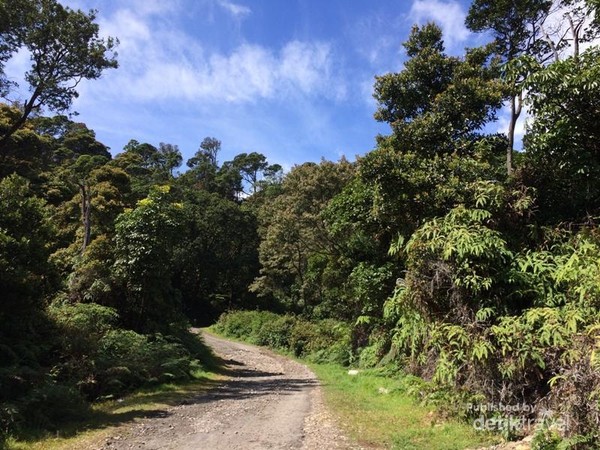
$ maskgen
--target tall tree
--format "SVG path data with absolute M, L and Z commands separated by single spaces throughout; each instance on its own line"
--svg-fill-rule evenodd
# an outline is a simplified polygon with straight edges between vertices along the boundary
M 210 137 L 206 137 L 202 142 L 193 157 L 187 160 L 186 164 L 191 170 L 184 174 L 185 179 L 195 185 L 207 190 L 213 191 L 217 174 L 219 169 L 217 160 L 218 154 L 221 148 L 221 142 L 215 138 Z
M 204 162 L 216 168 L 218 165 L 218 154 L 221 149 L 221 143 L 218 139 L 211 137 L 205 137 L 201 143 L 198 150 L 195 154 L 194 157 L 190 158 L 187 162 L 188 167 L 193 168 Z
M 242 153 L 235 156 L 231 166 L 240 173 L 242 180 L 246 182 L 250 190 L 244 193 L 248 195 L 255 194 L 260 188 L 262 178 L 274 179 L 281 173 L 282 169 L 280 165 L 276 164 L 270 165 L 264 155 L 256 152 L 250 153 Z
M 160 142 L 158 150 L 158 164 L 166 179 L 174 177 L 174 170 L 182 165 L 182 156 L 180 151 L 177 145 L 170 144 Z
M 0 320 L 2 324 L 0 335 L 5 331 L 28 322 L 34 313 L 42 310 L 44 298 L 51 286 L 52 272 L 48 257 L 49 253 L 48 245 L 53 230 L 44 207 L 44 201 L 35 197 L 27 180 L 14 174 L 0 181 L 0 289 L 2 293 L 2 300 L 0 304 Z
M 436 155 L 448 154 L 458 151 L 465 154 L 473 151 L 473 146 L 467 144 L 474 141 L 473 136 L 495 117 L 495 112 L 502 104 L 502 91 L 495 66 L 489 63 L 489 53 L 486 48 L 470 50 L 464 58 L 447 56 L 445 52 L 441 29 L 435 23 L 420 27 L 414 26 L 408 40 L 403 44 L 409 57 L 400 73 L 389 73 L 375 78 L 374 95 L 379 105 L 375 115 L 376 120 L 389 123 L 393 131 L 393 139 L 399 151 L 414 152 L 420 156 L 430 158 Z
M 581 43 L 591 40 L 598 36 L 598 24 L 592 18 L 594 6 L 581 0 L 531 0 L 523 1 L 501 0 L 475 0 L 471 6 L 466 21 L 467 27 L 476 32 L 491 32 L 494 38 L 495 53 L 500 56 L 505 64 L 505 75 L 510 112 L 508 132 L 508 146 L 506 156 L 506 166 L 509 176 L 514 170 L 513 158 L 516 126 L 523 109 L 524 95 L 523 87 L 527 77 L 531 72 L 528 58 L 536 61 L 541 64 L 546 64 L 551 60 L 558 61 L 564 49 L 571 48 L 573 57 L 578 57 Z
M 139 331 L 150 332 L 165 330 L 174 322 L 182 318 L 178 292 L 172 287 L 173 263 L 173 250 L 182 227 L 181 206 L 172 202 L 169 186 L 154 186 L 147 198 L 140 201 L 135 209 L 123 213 L 116 219 L 115 252 L 116 259 L 114 265 L 116 277 L 125 294 L 125 302 L 120 309 L 128 325 Z
M 184 228 L 176 248 L 175 269 L 175 285 L 181 292 L 183 306 L 188 317 L 201 324 L 210 324 L 227 309 L 234 307 L 253 307 L 254 301 L 247 288 L 258 273 L 258 247 L 259 241 L 255 215 L 238 203 L 224 198 L 219 194 L 197 189 L 188 189 L 184 194 L 183 210 L 184 218 Z
M 87 247 L 91 241 L 92 231 L 92 224 L 91 220 L 92 210 L 92 188 L 90 175 L 93 170 L 105 164 L 108 160 L 101 156 L 81 155 L 71 164 L 64 168 L 65 177 L 72 183 L 76 184 L 79 194 L 79 199 L 81 214 L 81 222 L 83 233 L 81 247 L 81 253 L 85 252 Z
M 496 53 L 502 57 L 504 62 L 509 62 L 523 54 L 542 54 L 547 47 L 545 41 L 541 40 L 539 34 L 543 20 L 547 15 L 552 5 L 552 0 L 530 0 L 524 1 L 502 0 L 475 0 L 470 7 L 466 22 L 467 27 L 471 30 L 477 32 L 489 31 L 493 33 Z M 509 97 L 510 115 L 508 133 L 508 147 L 506 153 L 506 168 L 509 175 L 513 172 L 513 157 L 516 125 L 522 111 L 523 103 L 522 76 L 519 75 L 511 78 Z
M 0 138 L 0 147 L 4 147 L 12 134 L 24 125 L 31 113 L 42 107 L 59 112 L 68 110 L 79 93 L 75 90 L 82 79 L 97 79 L 105 69 L 118 67 L 114 50 L 118 41 L 111 37 L 100 39 L 95 10 L 86 13 L 63 6 L 55 0 L 18 0 L 0 2 L 0 70 L 2 61 L 6 61 L 17 50 L 23 46 L 31 55 L 32 67 L 25 75 L 31 93 L 28 99 L 23 103 L 20 115 L 11 126 Z M 8 87 L 4 82 L 5 92 Z

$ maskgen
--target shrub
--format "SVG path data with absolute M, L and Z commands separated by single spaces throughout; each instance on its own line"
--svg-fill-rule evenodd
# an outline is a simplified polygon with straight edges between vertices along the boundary
M 108 394 L 124 392 L 149 383 L 188 379 L 190 375 L 192 359 L 189 353 L 179 342 L 169 342 L 163 335 L 147 336 L 138 334 L 130 330 L 111 330 L 100 340 L 97 357 L 98 383 L 99 394 Z
M 247 311 L 236 311 L 223 314 L 215 326 L 216 331 L 228 336 L 244 340 L 259 345 L 263 345 L 289 352 L 298 357 L 305 357 L 316 362 L 334 362 L 342 364 L 348 364 L 351 354 L 351 339 L 349 326 L 341 322 L 329 319 L 313 322 L 292 315 L 279 315 L 269 312 Z
M 24 425 L 41 429 L 56 429 L 59 425 L 79 418 L 85 414 L 88 410 L 88 405 L 75 387 L 56 383 L 53 379 L 49 379 L 42 385 L 35 388 L 25 397 L 19 402 L 21 413 L 24 419 Z
M 180 326 L 171 326 L 173 335 L 154 334 L 150 335 L 140 334 L 134 331 L 118 328 L 118 316 L 114 309 L 95 304 L 53 305 L 50 311 L 60 330 L 60 343 L 61 363 L 54 368 L 53 372 L 57 381 L 73 385 L 88 399 L 125 393 L 141 386 L 159 382 L 166 382 L 189 379 L 192 372 L 200 366 L 199 361 L 211 361 L 211 355 L 199 337 L 191 335 L 189 331 Z

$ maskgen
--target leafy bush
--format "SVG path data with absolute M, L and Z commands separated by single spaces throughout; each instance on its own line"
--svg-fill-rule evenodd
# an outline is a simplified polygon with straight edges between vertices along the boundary
M 269 312 L 247 311 L 235 311 L 223 314 L 215 325 L 215 330 L 224 335 L 244 340 L 259 345 L 264 345 L 277 349 L 287 351 L 297 356 L 320 362 L 335 362 L 348 365 L 351 353 L 350 327 L 346 324 L 330 319 L 313 322 L 292 315 L 279 315 Z
M 192 366 L 192 359 L 188 351 L 179 343 L 170 341 L 161 335 L 147 336 L 138 334 L 130 330 L 111 330 L 99 341 L 98 350 L 96 358 L 98 395 L 124 392 L 149 383 L 189 379 Z
M 560 231 L 548 233 L 548 241 L 538 249 L 512 252 L 500 232 L 492 229 L 496 221 L 490 212 L 459 207 L 444 217 L 426 222 L 412 237 L 406 246 L 407 275 L 399 281 L 395 294 L 385 305 L 385 317 L 392 326 L 393 344 L 400 353 L 405 369 L 434 382 L 436 392 L 462 391 L 481 396 L 485 402 L 536 405 L 552 412 L 552 418 L 564 420 L 569 426 L 561 432 L 572 441 L 600 438 L 600 383 L 597 338 L 600 327 L 600 309 L 598 305 L 600 274 L 600 237 L 595 230 L 582 230 L 565 242 Z
M 114 309 L 95 304 L 53 305 L 50 311 L 60 330 L 62 355 L 60 364 L 55 367 L 54 372 L 57 379 L 63 382 L 74 383 L 82 394 L 91 399 L 108 395 L 120 394 L 150 383 L 164 382 L 189 379 L 194 368 L 198 366 L 197 357 L 209 358 L 210 354 L 197 336 L 192 337 L 185 329 L 173 328 L 175 336 L 158 334 L 144 335 L 131 330 L 117 328 L 118 316 Z

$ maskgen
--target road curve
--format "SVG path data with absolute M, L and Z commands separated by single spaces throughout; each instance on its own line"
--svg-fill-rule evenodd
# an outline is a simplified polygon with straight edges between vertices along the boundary
M 226 340 L 204 332 L 205 341 L 226 364 L 228 379 L 213 389 L 199 395 L 185 404 L 171 407 L 158 417 L 146 418 L 135 423 L 117 437 L 105 441 L 101 449 L 160 449 L 205 450 L 302 449 L 344 449 L 355 448 L 335 425 L 334 421 L 323 405 L 318 381 L 315 376 L 306 366 L 258 347 Z

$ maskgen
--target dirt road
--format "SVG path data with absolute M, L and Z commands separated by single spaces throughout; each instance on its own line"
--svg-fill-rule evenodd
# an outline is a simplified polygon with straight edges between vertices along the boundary
M 186 404 L 170 408 L 160 417 L 147 418 L 135 423 L 118 436 L 105 442 L 101 449 L 185 449 L 227 450 L 238 449 L 341 449 L 354 448 L 339 430 L 323 405 L 320 389 L 316 377 L 307 367 L 263 349 L 225 340 L 205 333 L 205 340 L 226 363 L 230 378 L 216 388 L 201 394 Z

